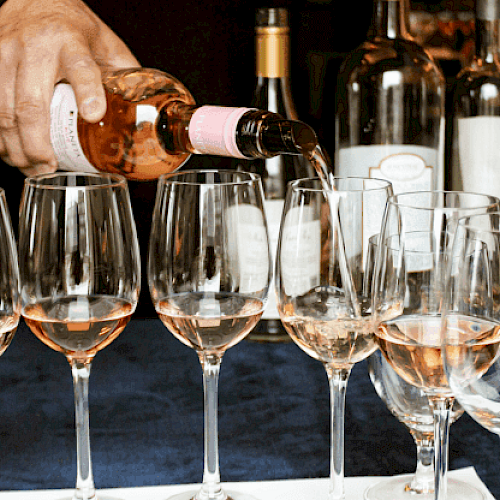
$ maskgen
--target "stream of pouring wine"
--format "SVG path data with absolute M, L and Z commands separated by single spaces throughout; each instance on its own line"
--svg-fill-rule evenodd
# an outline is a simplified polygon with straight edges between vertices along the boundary
M 344 286 L 346 290 L 346 295 L 350 296 L 356 318 L 360 320 L 362 315 L 358 300 L 356 289 L 346 255 L 346 251 L 340 219 L 339 206 L 341 194 L 336 191 L 333 179 L 333 169 L 326 153 L 322 149 L 318 143 L 313 150 L 304 155 L 309 162 L 313 165 L 320 180 L 326 196 L 327 196 L 331 212 L 332 222 L 337 228 L 340 270 Z

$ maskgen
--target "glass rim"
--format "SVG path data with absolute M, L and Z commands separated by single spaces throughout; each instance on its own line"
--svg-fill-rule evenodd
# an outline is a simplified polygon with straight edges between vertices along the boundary
M 404 243 L 403 248 L 405 254 L 436 254 L 436 249 L 432 248 L 428 250 L 416 248 L 418 249 L 407 248 L 406 244 L 407 240 L 411 240 L 415 238 L 426 238 L 427 235 L 432 236 L 435 234 L 432 230 L 425 230 L 423 231 L 414 231 L 406 232 L 403 241 Z M 393 234 L 383 239 L 382 246 L 392 252 L 399 252 L 401 249 L 401 245 L 400 241 L 401 235 L 397 234 Z M 369 243 L 378 249 L 379 243 L 378 238 L 373 238 L 376 236 L 380 236 L 380 234 L 374 234 L 369 239 Z M 390 244 L 395 241 L 398 241 L 398 246 Z M 438 251 L 441 253 L 447 250 L 444 248 Z M 376 243 L 375 243 L 371 240 L 376 240 Z
M 499 210 L 485 213 L 478 213 L 465 216 L 458 219 L 458 226 L 468 231 L 480 233 L 487 233 L 500 234 L 500 225 L 498 229 L 490 227 L 488 228 L 480 227 L 473 224 L 473 219 L 477 219 L 486 217 L 488 218 L 493 215 L 498 216 L 500 223 L 500 207 Z
M 439 209 L 444 211 L 469 210 L 478 210 L 490 207 L 496 205 L 500 207 L 500 199 L 494 196 L 482 193 L 464 191 L 446 190 L 424 190 L 420 191 L 412 191 L 404 192 L 390 196 L 387 202 L 387 204 L 407 209 L 432 211 Z M 485 204 L 471 207 L 424 206 L 413 203 L 407 203 L 398 201 L 398 199 L 408 196 L 427 195 L 425 194 L 440 195 L 438 194 L 445 195 L 450 194 L 465 197 L 478 197 L 488 199 L 491 201 Z
M 124 175 L 112 173 L 75 172 L 67 171 L 57 171 L 57 172 L 41 174 L 26 178 L 24 181 L 25 186 L 38 189 L 56 190 L 65 190 L 73 188 L 84 190 L 94 190 L 113 187 L 123 186 L 127 186 L 127 181 Z M 65 178 L 63 177 L 75 179 L 79 177 L 86 178 L 93 178 L 106 179 L 109 181 L 100 184 L 80 185 L 73 185 L 69 184 L 65 185 L 49 184 L 42 183 L 44 181 L 53 178 Z
M 190 185 L 194 186 L 199 185 L 228 186 L 241 185 L 249 185 L 255 182 L 261 182 L 261 175 L 251 172 L 244 172 L 225 168 L 223 169 L 193 169 L 178 171 L 162 174 L 158 179 L 159 184 L 170 185 Z M 188 175 L 201 174 L 229 174 L 242 176 L 247 176 L 247 179 L 241 178 L 239 180 L 220 182 L 198 182 L 190 180 L 182 180 L 182 176 L 187 178 Z
M 335 180 L 349 180 L 366 181 L 378 183 L 380 185 L 371 187 L 365 189 L 361 188 L 343 189 L 336 190 L 333 192 L 367 192 L 382 191 L 392 187 L 392 183 L 384 179 L 358 176 L 331 176 L 330 179 Z M 317 177 L 312 177 L 302 178 L 291 181 L 288 183 L 291 189 L 298 191 L 322 192 L 325 190 L 321 187 L 317 188 L 312 187 L 299 186 L 299 184 L 313 181 L 321 183 L 321 178 Z

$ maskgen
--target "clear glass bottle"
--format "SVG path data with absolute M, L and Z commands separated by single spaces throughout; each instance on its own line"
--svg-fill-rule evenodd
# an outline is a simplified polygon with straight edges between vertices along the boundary
M 476 53 L 470 64 L 458 73 L 452 88 L 453 120 L 451 167 L 452 189 L 464 190 L 500 196 L 500 152 L 498 146 L 500 142 L 500 64 L 499 60 L 500 14 L 500 0 L 476 0 Z
M 144 68 L 134 68 L 103 73 L 103 85 L 106 91 L 107 112 L 101 121 L 91 124 L 79 117 L 74 94 L 69 84 L 62 83 L 56 86 L 51 105 L 51 141 L 61 169 L 92 171 L 96 170 L 124 174 L 128 179 L 141 180 L 157 179 L 163 173 L 172 172 L 185 163 L 191 154 L 201 154 L 227 156 L 245 159 L 274 157 L 279 154 L 309 155 L 317 143 L 315 132 L 309 127 L 301 122 L 285 119 L 277 114 L 251 108 L 235 108 L 216 106 L 196 106 L 193 98 L 187 89 L 172 76 L 157 70 Z
M 256 72 L 256 85 L 251 103 L 255 108 L 268 110 L 291 120 L 297 120 L 297 111 L 292 97 L 290 75 L 290 38 L 289 11 L 285 8 L 259 8 L 256 12 L 255 34 Z M 262 177 L 266 200 L 265 205 L 273 255 L 276 251 L 287 182 L 298 178 L 315 176 L 314 170 L 306 159 L 300 156 L 279 155 L 272 158 L 243 162 L 237 161 L 238 168 L 259 173 Z M 289 341 L 290 339 L 280 320 L 273 288 L 270 294 L 268 305 L 260 322 L 247 338 L 256 341 Z
M 331 111 L 330 115 L 335 115 L 335 175 L 373 177 L 392 181 L 394 192 L 436 189 L 444 189 L 444 133 L 445 79 L 439 67 L 428 53 L 409 37 L 405 0 L 375 0 L 372 20 L 367 40 L 347 55 L 339 70 L 335 99 L 336 109 Z

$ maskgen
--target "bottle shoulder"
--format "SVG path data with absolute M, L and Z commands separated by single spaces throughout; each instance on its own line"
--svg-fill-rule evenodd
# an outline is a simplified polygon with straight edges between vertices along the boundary
M 364 42 L 347 55 L 340 67 L 339 76 L 340 81 L 346 80 L 350 82 L 359 81 L 366 79 L 370 80 L 379 75 L 389 71 L 397 71 L 407 80 L 423 79 L 427 81 L 433 81 L 435 85 L 445 86 L 444 75 L 435 61 L 418 43 L 403 39 L 391 39 L 375 38 Z
M 166 103 L 174 100 L 183 102 L 187 104 L 195 104 L 195 100 L 187 88 L 177 79 L 171 75 L 156 69 L 148 68 L 127 68 L 127 69 L 108 71 L 103 71 L 102 76 L 103 87 L 112 94 L 118 95 L 125 101 L 136 103 L 149 99 L 157 97 L 163 97 L 162 103 Z
M 480 87 L 485 84 L 492 84 L 498 87 L 500 86 L 500 67 L 497 61 L 489 63 L 479 60 L 473 60 L 470 65 L 462 69 L 457 75 L 454 82 L 454 88 L 457 90 L 461 88 L 467 89 Z

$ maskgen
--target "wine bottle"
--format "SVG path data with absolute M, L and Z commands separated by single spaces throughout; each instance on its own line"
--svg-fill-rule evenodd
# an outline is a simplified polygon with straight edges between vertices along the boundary
M 500 155 L 498 148 L 500 141 L 500 70 L 499 59 L 500 2 L 496 0 L 476 0 L 476 52 L 470 64 L 458 73 L 452 87 L 453 121 L 451 167 L 452 189 L 479 192 L 496 196 L 500 196 Z
M 340 67 L 337 82 L 335 102 L 336 109 L 329 114 L 335 114 L 335 166 L 337 175 L 381 178 L 391 181 L 395 192 L 422 190 L 438 190 L 444 188 L 444 132 L 445 80 L 442 72 L 431 56 L 409 36 L 405 0 L 375 0 L 372 20 L 366 41 L 347 55 Z
M 266 110 L 212 106 L 197 106 L 190 92 L 174 77 L 158 70 L 143 68 L 134 68 L 103 73 L 103 85 L 106 91 L 107 109 L 105 116 L 97 123 L 89 123 L 79 117 L 75 97 L 70 85 L 63 83 L 56 85 L 51 105 L 51 141 L 61 169 L 120 173 L 133 180 L 152 180 L 167 172 L 172 172 L 184 164 L 191 154 L 201 154 L 225 156 L 248 159 L 253 158 L 269 158 L 279 154 L 307 154 L 315 148 L 317 140 L 314 131 L 302 122 L 289 120 Z
M 289 11 L 285 8 L 260 8 L 256 11 L 255 34 L 255 55 L 256 85 L 251 102 L 252 106 L 273 112 L 293 121 L 297 120 L 297 111 L 292 97 L 290 75 L 290 36 Z M 238 168 L 257 172 L 262 176 L 265 195 L 265 208 L 270 237 L 271 250 L 274 256 L 276 252 L 287 182 L 297 178 L 314 176 L 313 170 L 309 163 L 303 156 L 278 155 L 267 159 L 259 159 L 248 162 L 237 160 Z M 249 335 L 249 340 L 260 341 L 289 341 L 290 339 L 280 320 L 273 286 L 269 298 L 269 302 L 260 322 Z

